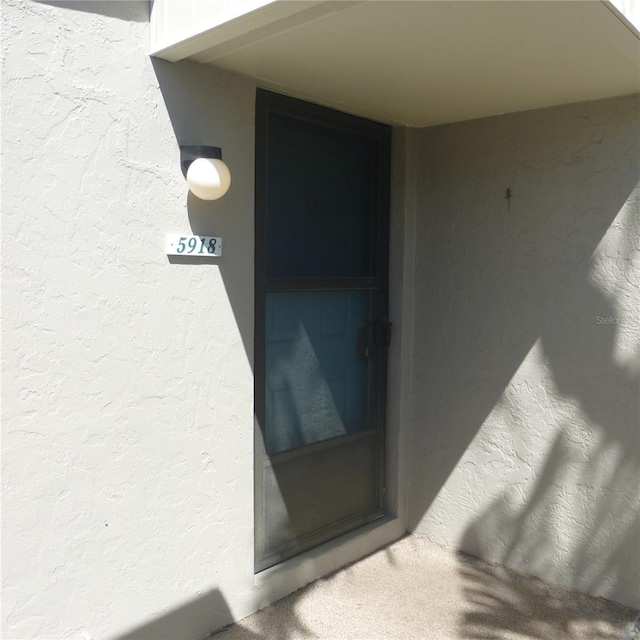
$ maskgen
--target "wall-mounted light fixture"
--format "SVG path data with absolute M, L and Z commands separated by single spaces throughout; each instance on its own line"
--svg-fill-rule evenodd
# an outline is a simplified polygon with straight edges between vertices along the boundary
M 181 162 L 182 170 L 190 190 L 197 197 L 204 200 L 215 200 L 223 196 L 228 191 L 231 180 L 230 172 L 227 166 L 222 160 L 222 152 L 219 147 L 203 146 L 189 146 L 180 146 Z

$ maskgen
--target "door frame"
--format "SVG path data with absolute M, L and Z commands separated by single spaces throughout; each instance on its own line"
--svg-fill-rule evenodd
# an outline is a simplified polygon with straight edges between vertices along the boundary
M 388 317 L 389 301 L 390 188 L 391 143 L 391 127 L 386 125 L 264 89 L 258 88 L 256 92 L 255 147 L 255 220 L 254 305 L 254 569 L 256 573 L 384 516 L 386 512 L 385 467 L 388 348 L 382 348 L 379 353 L 376 395 L 376 415 L 378 472 L 377 507 L 375 511 L 344 522 L 330 531 L 330 539 L 325 530 L 309 536 L 295 553 L 283 554 L 265 559 L 258 542 L 264 539 L 263 523 L 264 519 L 263 478 L 257 471 L 264 466 L 265 450 L 263 432 L 265 423 L 266 357 L 266 230 L 268 118 L 274 112 L 369 139 L 377 145 L 378 155 L 374 183 L 377 187 L 373 205 L 376 213 L 376 273 L 374 278 L 342 278 L 341 283 L 345 290 L 366 289 L 366 280 L 379 291 L 381 316 L 386 321 Z M 306 291 L 336 290 L 335 286 L 324 287 L 322 279 L 297 279 Z

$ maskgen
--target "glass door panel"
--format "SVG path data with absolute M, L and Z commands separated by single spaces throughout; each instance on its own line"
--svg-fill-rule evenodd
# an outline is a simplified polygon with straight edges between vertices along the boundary
M 320 292 L 298 292 L 266 293 L 266 403 L 265 446 L 267 454 L 271 455 L 329 439 L 373 428 L 375 424 L 371 415 L 370 361 L 372 316 L 371 311 L 371 294 L 366 291 L 324 291 Z
M 255 518 L 256 570 L 260 570 L 382 516 L 384 509 L 384 422 L 386 386 L 388 190 L 389 127 L 275 94 L 259 91 L 257 104 L 256 175 L 256 401 Z

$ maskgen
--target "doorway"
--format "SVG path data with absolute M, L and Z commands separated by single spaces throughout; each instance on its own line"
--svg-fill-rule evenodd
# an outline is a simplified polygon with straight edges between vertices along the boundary
M 268 91 L 258 90 L 256 109 L 255 394 L 255 570 L 260 571 L 384 515 L 384 467 L 387 349 L 390 337 L 388 315 L 388 262 L 390 127 Z

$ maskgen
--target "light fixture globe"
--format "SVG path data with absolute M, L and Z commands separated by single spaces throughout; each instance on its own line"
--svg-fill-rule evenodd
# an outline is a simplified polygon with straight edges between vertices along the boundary
M 220 147 L 197 145 L 180 145 L 180 162 L 183 174 L 192 193 L 197 197 L 204 200 L 215 200 L 222 197 L 229 189 L 231 178 L 229 169 L 222 159 L 222 151 Z
M 221 159 L 201 157 L 192 161 L 187 170 L 186 176 L 186 180 L 190 190 L 196 197 L 205 200 L 215 200 L 224 196 L 230 187 L 231 179 L 230 171 L 227 166 Z

